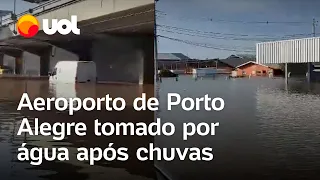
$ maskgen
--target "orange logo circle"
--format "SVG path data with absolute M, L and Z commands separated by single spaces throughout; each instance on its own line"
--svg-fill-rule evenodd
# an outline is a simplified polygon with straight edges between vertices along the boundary
M 39 29 L 39 23 L 37 19 L 34 16 L 30 15 L 25 15 L 21 17 L 20 17 L 18 21 L 16 26 L 17 26 L 18 31 L 20 35 L 26 37 L 26 38 L 30 38 L 34 36 L 38 33 Z

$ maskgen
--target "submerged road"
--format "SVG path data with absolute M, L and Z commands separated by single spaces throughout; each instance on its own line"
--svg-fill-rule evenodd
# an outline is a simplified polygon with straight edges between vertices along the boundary
M 284 179 L 299 180 L 304 179 L 313 180 L 319 178 L 320 160 L 320 110 L 320 84 L 307 84 L 306 82 L 291 78 L 287 87 L 283 78 L 273 79 L 266 78 L 236 79 L 227 80 L 223 77 L 214 79 L 206 78 L 196 81 L 190 76 L 180 76 L 178 81 L 173 78 L 163 78 L 161 83 L 157 85 L 158 94 L 161 104 L 160 112 L 156 115 L 166 122 L 173 122 L 177 128 L 174 136 L 168 137 L 155 137 L 155 143 L 161 147 L 212 147 L 216 158 L 209 162 L 180 161 L 162 162 L 157 162 L 157 166 L 162 167 L 174 180 L 185 180 L 194 179 L 201 180 L 216 179 L 220 180 L 235 179 L 256 179 L 262 180 Z M 187 112 L 177 105 L 170 111 L 166 111 L 167 93 L 178 93 L 183 97 L 201 97 L 207 94 L 212 98 L 217 97 L 223 98 L 225 102 L 225 108 L 218 112 L 201 110 Z M 200 123 L 200 122 L 211 123 L 219 122 L 220 126 L 216 128 L 216 136 L 198 136 L 188 137 L 187 141 L 182 141 L 182 124 L 187 122 Z
M 130 86 L 120 85 L 88 85 L 84 84 L 74 85 L 66 85 L 58 87 L 52 87 L 45 81 L 29 81 L 0 79 L 1 88 L 0 93 L 0 170 L 2 178 L 18 180 L 23 178 L 32 179 L 62 179 L 69 177 L 80 180 L 85 180 L 90 179 L 94 180 L 99 179 L 103 180 L 107 177 L 114 177 L 115 179 L 146 180 L 155 178 L 155 174 L 153 162 L 143 162 L 139 161 L 135 158 L 135 150 L 140 147 L 148 146 L 148 144 L 154 141 L 152 137 L 148 136 L 144 137 L 126 136 L 96 137 L 93 132 L 93 123 L 96 118 L 103 122 L 135 122 L 142 121 L 147 123 L 153 121 L 154 116 L 154 112 L 136 112 L 129 106 L 123 112 L 93 111 L 89 112 L 81 111 L 76 112 L 74 116 L 69 116 L 68 112 L 48 111 L 38 112 L 25 110 L 21 111 L 16 110 L 21 97 L 22 93 L 27 92 L 31 98 L 42 97 L 78 97 L 82 98 L 89 97 L 102 97 L 108 94 L 113 97 L 123 97 L 128 103 L 132 103 L 133 99 L 144 91 L 152 96 L 153 92 L 153 86 L 138 86 L 134 85 Z M 87 136 L 81 137 L 74 135 L 68 137 L 62 141 L 53 141 L 52 137 L 36 136 L 17 136 L 17 132 L 22 118 L 27 116 L 34 127 L 34 118 L 39 118 L 39 122 L 48 122 L 52 124 L 56 122 L 84 122 L 88 128 Z M 50 162 L 45 161 L 39 166 L 32 166 L 27 162 L 21 162 L 17 160 L 17 151 L 23 142 L 27 143 L 27 148 L 38 147 L 46 148 L 59 147 L 68 147 L 70 154 L 70 161 L 61 162 L 55 161 Z M 91 166 L 86 162 L 77 161 L 76 156 L 77 148 L 82 147 L 93 148 L 95 147 L 106 148 L 109 143 L 114 143 L 114 147 L 118 147 L 123 146 L 129 148 L 128 153 L 132 158 L 125 162 L 111 162 L 104 161 L 96 162 L 96 166 Z
M 86 137 L 70 136 L 62 142 L 53 141 L 50 137 L 17 136 L 16 132 L 23 117 L 38 117 L 40 121 L 46 121 L 50 123 L 58 122 L 83 121 L 92 130 L 92 121 L 98 117 L 100 121 L 125 122 L 135 122 L 139 121 L 152 122 L 155 116 L 153 112 L 136 112 L 130 107 L 123 112 L 85 112 L 81 111 L 72 116 L 54 111 L 41 112 L 23 111 L 18 112 L 16 109 L 22 93 L 26 91 L 33 98 L 40 96 L 44 98 L 53 96 L 76 97 L 99 97 L 107 94 L 123 97 L 129 102 L 144 91 L 150 95 L 154 93 L 154 86 L 130 86 L 108 85 L 86 86 L 87 85 L 74 86 L 50 87 L 46 81 L 18 81 L 0 80 L 1 87 L 0 92 L 0 170 L 3 178 L 17 180 L 22 178 L 39 179 L 62 179 L 66 176 L 81 180 L 99 179 L 104 180 L 108 177 L 112 179 L 127 179 L 133 180 L 156 179 L 154 164 L 167 176 L 177 180 L 197 179 L 201 180 L 214 179 L 289 179 L 294 180 L 309 179 L 313 180 L 319 178 L 320 160 L 320 123 L 319 119 L 320 115 L 320 84 L 309 84 L 292 78 L 287 86 L 282 78 L 277 79 L 259 78 L 227 80 L 223 77 L 214 79 L 210 78 L 194 81 L 191 76 L 180 76 L 178 81 L 173 78 L 163 78 L 162 83 L 158 84 L 156 88 L 161 105 L 160 110 L 156 115 L 161 121 L 174 123 L 176 127 L 176 132 L 174 136 L 142 137 L 118 136 L 114 137 L 96 137 L 90 130 Z M 136 148 L 154 143 L 162 148 L 212 147 L 214 152 L 214 160 L 207 162 L 180 161 L 176 160 L 169 162 L 141 162 L 134 158 L 130 159 L 126 162 L 116 162 L 108 163 L 104 161 L 98 162 L 96 166 L 91 166 L 86 163 L 75 160 L 76 148 L 81 146 L 90 147 L 106 147 L 110 142 L 133 149 L 128 153 L 133 156 Z M 55 147 L 64 146 L 69 148 L 72 155 L 69 162 L 45 162 L 40 166 L 32 166 L 27 162 L 17 162 L 17 150 L 23 142 L 27 142 L 30 147 Z M 210 97 L 222 97 L 225 101 L 225 109 L 219 112 L 199 111 L 187 112 L 178 107 L 174 107 L 171 111 L 166 111 L 167 95 L 168 91 L 178 93 L 183 97 L 201 97 L 208 93 Z M 182 140 L 181 125 L 186 122 L 200 123 L 198 122 L 215 123 L 219 121 L 220 125 L 216 130 L 216 135 L 202 137 L 196 136 L 188 137 L 187 141 Z

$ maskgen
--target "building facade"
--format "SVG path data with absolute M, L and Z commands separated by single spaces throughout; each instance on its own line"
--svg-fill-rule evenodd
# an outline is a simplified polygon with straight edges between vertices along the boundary
M 259 64 L 255 62 L 251 61 L 247 62 L 247 63 L 237 66 L 235 70 L 237 71 L 237 76 L 265 76 L 274 75 L 274 69 L 265 65 Z
M 158 53 L 157 58 L 157 66 L 158 70 L 168 69 L 169 70 L 180 70 L 185 69 L 187 64 L 186 63 L 190 60 L 191 60 L 190 58 L 181 53 Z
M 276 75 L 280 75 L 281 73 L 282 72 L 280 68 L 270 66 L 263 64 L 258 63 L 253 59 L 245 58 L 233 55 L 231 55 L 231 56 L 225 59 L 223 59 L 219 60 L 220 64 L 225 66 L 224 68 L 228 69 L 231 74 L 231 71 L 235 71 L 238 77 L 239 76 L 263 76 Z
M 313 37 L 309 38 L 293 39 L 279 41 L 256 43 L 256 58 L 258 63 L 280 64 L 284 64 L 284 66 L 286 81 L 288 78 L 289 73 L 290 77 L 295 76 L 302 76 L 306 77 L 308 81 L 320 81 L 320 68 L 317 63 L 320 63 L 320 55 L 319 51 L 320 43 L 320 37 Z

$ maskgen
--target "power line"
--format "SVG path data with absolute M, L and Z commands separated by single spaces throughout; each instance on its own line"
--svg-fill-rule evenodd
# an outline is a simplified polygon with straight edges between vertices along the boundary
M 177 34 L 191 36 L 195 37 L 210 38 L 214 39 L 227 40 L 243 41 L 260 41 L 258 40 L 252 39 L 238 38 L 222 37 L 218 37 L 205 35 L 199 34 L 195 34 L 183 32 L 176 32 L 168 30 L 162 29 L 157 29 L 157 31 L 168 32 L 166 33 Z
M 245 52 L 252 53 L 256 51 L 251 50 L 243 50 L 233 49 L 218 47 L 211 44 L 204 43 L 200 43 L 187 40 L 184 40 L 176 38 L 160 35 L 157 35 L 157 36 L 162 38 L 167 39 L 174 41 L 183 43 L 191 45 L 196 46 L 207 48 L 218 50 L 228 51 L 237 52 Z
M 276 37 L 278 36 L 273 36 L 265 34 L 259 34 L 255 35 L 255 34 L 250 35 L 246 34 L 242 34 L 226 33 L 214 32 L 208 31 L 204 31 L 191 29 L 174 26 L 171 26 L 167 25 L 157 24 L 158 27 L 162 27 L 165 28 L 185 31 L 190 32 L 194 32 L 208 34 L 218 35 L 233 36 L 250 37 L 248 36 L 265 37 Z M 301 33 L 299 34 L 291 34 L 280 36 L 283 37 L 291 37 L 295 36 L 312 35 L 310 34 Z
M 158 27 L 158 31 L 166 32 L 176 34 L 198 37 L 209 38 L 227 40 L 246 41 L 253 41 L 257 42 L 266 41 L 271 41 L 288 38 L 290 37 L 301 36 L 308 36 L 312 34 L 296 34 L 288 35 L 281 37 L 273 37 L 272 39 L 272 36 L 268 37 L 268 35 L 252 35 L 257 37 L 250 37 L 250 35 L 240 34 L 231 34 L 212 32 L 202 31 L 184 28 L 177 27 L 164 25 L 158 25 L 156 26 L 161 28 L 159 29 Z
M 201 47 L 219 50 L 237 52 L 247 52 L 252 53 L 256 51 L 254 50 L 248 50 L 248 49 L 252 49 L 250 48 L 246 48 L 247 50 L 239 50 L 238 47 L 234 48 L 228 48 L 220 47 L 223 45 L 215 45 L 204 43 L 194 42 L 192 41 L 175 38 L 161 35 L 157 35 L 157 37 L 162 37 L 160 38 L 168 39 L 174 41 L 191 45 Z M 193 36 L 197 37 L 201 37 L 210 38 L 219 39 L 219 37 L 209 36 L 202 35 L 200 34 L 194 33 L 176 32 L 164 29 L 161 29 L 157 28 L 158 31 L 168 32 L 174 34 L 179 34 Z M 228 37 L 227 37 L 220 37 L 220 39 L 223 39 L 236 40 Z M 295 34 L 298 35 L 313 35 L 311 34 Z M 314 33 L 313 32 L 314 36 L 320 34 L 320 33 Z M 240 39 L 235 39 L 238 40 L 242 40 Z M 155 27 L 159 27 L 158 25 Z M 287 37 L 289 37 L 288 35 Z M 246 40 L 248 40 L 247 38 Z
M 171 16 L 167 13 L 163 11 L 157 10 L 157 13 L 161 16 L 170 16 L 170 18 L 176 18 L 182 20 L 197 20 L 197 21 L 201 20 L 210 22 L 215 23 L 232 23 L 249 24 L 281 24 L 292 25 L 296 25 L 311 24 L 311 22 L 297 21 L 267 21 L 269 20 L 261 21 L 252 21 L 234 20 L 228 20 L 216 19 L 208 17 L 200 17 L 196 18 L 186 17 L 181 17 L 174 15 L 176 16 Z

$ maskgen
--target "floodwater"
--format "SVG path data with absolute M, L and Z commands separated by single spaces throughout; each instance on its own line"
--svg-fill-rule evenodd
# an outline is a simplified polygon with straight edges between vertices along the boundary
M 98 137 L 93 134 L 93 120 L 98 119 L 102 122 L 135 122 L 142 121 L 148 123 L 153 121 L 155 113 L 146 111 L 142 112 L 135 112 L 130 105 L 135 97 L 139 96 L 144 92 L 153 97 L 154 86 L 105 85 L 91 85 L 81 84 L 76 86 L 72 85 L 60 85 L 54 86 L 50 85 L 45 81 L 34 81 L 10 80 L 0 79 L 0 165 L 1 179 L 9 180 L 34 179 L 61 179 L 70 178 L 80 180 L 94 180 L 98 179 L 105 180 L 107 176 L 109 179 L 130 180 L 140 180 L 154 179 L 155 175 L 153 162 L 141 162 L 134 158 L 130 158 L 125 162 L 112 162 L 102 161 L 96 162 L 96 166 L 91 166 L 86 162 L 81 162 L 76 159 L 77 148 L 82 147 L 93 148 L 95 147 L 106 148 L 110 142 L 115 144 L 111 147 L 125 147 L 129 148 L 128 153 L 130 157 L 135 157 L 135 150 L 139 147 L 143 147 L 154 141 L 152 137 L 147 136 L 143 137 L 124 136 Z M 21 111 L 16 111 L 21 95 L 26 91 L 32 99 L 39 97 L 62 97 L 67 98 L 78 97 L 82 98 L 89 97 L 103 97 L 108 94 L 113 98 L 122 97 L 126 100 L 128 107 L 123 112 L 93 111 L 89 112 L 79 111 L 72 116 L 68 116 L 67 112 L 59 112 L 54 110 L 38 112 L 25 110 Z M 59 122 L 84 122 L 88 129 L 86 137 L 79 137 L 73 134 L 62 141 L 53 141 L 51 137 L 22 135 L 24 136 L 17 136 L 18 128 L 23 117 L 28 117 L 32 127 L 35 118 L 39 118 L 40 123 L 45 121 L 50 123 Z M 49 162 L 45 161 L 39 166 L 31 166 L 29 162 L 21 162 L 17 160 L 17 151 L 23 142 L 27 143 L 27 148 L 38 147 L 68 147 L 70 155 L 70 160 L 62 162 L 54 161 Z
M 86 137 L 70 136 L 62 142 L 53 141 L 52 137 L 34 136 L 17 136 L 17 130 L 23 117 L 28 117 L 32 121 L 34 117 L 38 117 L 40 122 L 86 122 L 88 129 L 93 129 L 93 120 L 98 119 L 102 121 L 119 122 L 132 122 L 143 121 L 147 123 L 153 121 L 154 112 L 136 112 L 130 107 L 123 112 L 96 111 L 92 112 L 78 112 L 73 116 L 69 116 L 65 113 L 54 111 L 39 112 L 27 111 L 17 111 L 17 106 L 23 92 L 27 92 L 32 98 L 39 97 L 101 97 L 109 93 L 112 97 L 124 97 L 128 103 L 143 92 L 152 97 L 154 90 L 153 86 L 86 85 L 68 86 L 52 86 L 44 81 L 26 81 L 0 80 L 0 163 L 1 179 L 10 180 L 33 179 L 63 179 L 67 177 L 79 180 L 113 179 L 118 180 L 157 179 L 153 161 L 141 162 L 134 158 L 130 158 L 127 162 L 113 162 L 99 161 L 96 166 L 91 166 L 86 162 L 77 161 L 75 155 L 78 147 L 97 147 L 105 148 L 111 141 L 117 146 L 124 146 L 129 148 L 130 157 L 135 156 L 135 149 L 155 142 L 157 146 L 171 148 L 202 147 L 213 147 L 215 159 L 210 162 L 173 161 L 169 162 L 159 161 L 154 164 L 171 179 L 180 180 L 195 179 L 199 180 L 216 179 L 266 179 L 270 180 L 287 179 L 319 179 L 320 167 L 320 84 L 307 84 L 302 81 L 291 79 L 288 85 L 284 85 L 284 80 L 280 78 L 276 79 L 260 78 L 243 79 L 207 78 L 194 80 L 189 76 L 181 76 L 177 82 L 175 78 L 164 79 L 156 87 L 161 106 L 160 110 L 157 115 L 162 121 L 175 123 L 176 129 L 175 135 L 170 137 L 117 137 L 96 137 L 90 130 Z M 225 109 L 219 112 L 196 111 L 186 112 L 177 107 L 170 111 L 166 111 L 166 98 L 168 92 L 177 92 L 183 97 L 201 97 L 208 93 L 212 97 L 222 97 L 225 101 Z M 68 147 L 71 155 L 69 161 L 61 162 L 45 162 L 40 166 L 32 166 L 27 162 L 18 162 L 17 157 L 17 150 L 24 141 L 31 147 Z M 181 126 L 183 122 L 195 122 L 220 123 L 215 136 L 192 136 L 186 142 L 182 140 Z
M 212 162 L 194 162 L 188 161 L 156 162 L 157 166 L 164 170 L 172 179 L 205 179 L 267 179 L 271 180 L 296 179 L 319 179 L 320 173 L 320 84 L 308 84 L 303 81 L 291 79 L 286 86 L 282 78 L 270 79 L 266 78 L 234 79 L 227 80 L 223 77 L 214 79 L 206 78 L 195 81 L 191 76 L 181 76 L 177 82 L 174 78 L 163 79 L 157 88 L 162 107 L 158 115 L 163 121 L 172 122 L 176 125 L 176 132 L 174 136 L 168 137 L 156 137 L 156 143 L 162 147 L 178 147 L 182 148 L 191 147 L 213 147 L 215 158 Z M 208 112 L 203 110 L 187 112 L 178 107 L 170 111 L 166 110 L 167 92 L 177 92 L 183 97 L 201 97 L 207 94 L 211 97 L 222 97 L 225 101 L 225 109 L 219 112 Z M 193 136 L 186 141 L 182 141 L 182 126 L 183 122 L 193 122 L 197 124 L 201 122 L 212 123 L 219 122 L 220 126 L 216 130 L 216 136 Z

